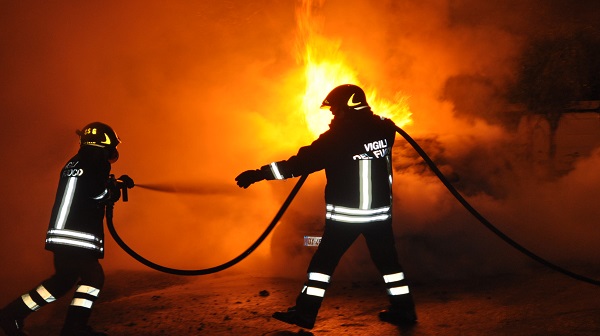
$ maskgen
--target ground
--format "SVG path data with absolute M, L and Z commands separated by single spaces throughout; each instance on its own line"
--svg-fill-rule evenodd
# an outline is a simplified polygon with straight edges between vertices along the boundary
M 149 271 L 118 271 L 107 274 L 107 280 L 101 299 L 97 302 L 91 322 L 97 330 L 106 331 L 110 336 L 133 335 L 327 335 L 591 335 L 600 335 L 600 288 L 551 271 L 541 270 L 526 274 L 500 276 L 450 282 L 444 281 L 412 285 L 419 318 L 418 325 L 408 329 L 401 329 L 379 321 L 377 317 L 378 311 L 386 306 L 385 291 L 377 281 L 333 281 L 319 315 L 315 328 L 309 331 L 277 321 L 270 316 L 274 311 L 283 310 L 291 305 L 304 280 L 260 276 L 227 271 L 207 276 L 189 277 L 176 276 Z M 27 321 L 27 329 L 32 336 L 57 335 L 69 300 L 64 299 L 30 316 Z

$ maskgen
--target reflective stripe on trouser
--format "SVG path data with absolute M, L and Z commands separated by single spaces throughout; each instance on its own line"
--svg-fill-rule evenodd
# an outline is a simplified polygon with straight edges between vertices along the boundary
M 308 275 L 308 280 L 302 290 L 296 301 L 296 308 L 304 315 L 315 319 L 324 297 L 325 293 L 331 277 L 327 274 L 315 272 L 310 272 Z
M 308 280 L 301 292 L 306 295 L 318 297 L 323 298 L 331 277 L 326 274 L 314 272 L 310 272 L 308 275 Z
M 70 306 L 75 306 L 84 308 L 91 309 L 95 301 L 98 297 L 100 290 L 96 288 L 90 286 L 84 285 L 79 285 L 76 290 L 72 301 Z
M 400 272 L 392 274 L 384 275 L 383 277 L 386 284 L 387 293 L 391 296 L 395 296 L 404 295 L 409 293 L 409 288 L 405 281 L 403 272 Z
M 395 273 L 384 275 L 383 277 L 387 291 L 390 302 L 394 307 L 401 309 L 414 309 L 414 303 L 408 286 L 404 277 L 404 272 Z
M 39 285 L 36 289 L 21 296 L 23 303 L 32 311 L 37 311 L 46 304 L 54 302 L 56 299 L 43 285 Z

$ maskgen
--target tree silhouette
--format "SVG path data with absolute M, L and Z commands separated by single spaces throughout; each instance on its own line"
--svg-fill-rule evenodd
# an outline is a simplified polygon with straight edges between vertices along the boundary
M 548 120 L 550 127 L 550 142 L 549 154 L 550 158 L 554 158 L 556 151 L 555 134 L 562 116 L 573 102 L 585 100 L 600 100 L 600 39 L 597 33 L 586 31 L 580 31 L 566 36 L 542 39 L 534 41 L 524 52 L 520 60 L 520 72 L 515 83 L 509 90 L 509 100 L 515 103 L 520 103 L 525 105 L 531 113 L 544 115 Z

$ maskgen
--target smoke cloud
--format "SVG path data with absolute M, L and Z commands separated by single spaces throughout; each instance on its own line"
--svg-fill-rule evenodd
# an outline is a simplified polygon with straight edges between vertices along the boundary
M 298 147 L 314 140 L 303 123 L 303 113 L 299 108 L 304 87 L 303 66 L 296 59 L 296 2 L 263 0 L 206 2 L 190 1 L 139 1 L 65 4 L 33 1 L 3 2 L 0 6 L 0 70 L 1 146 L 4 200 L 1 213 L 0 258 L 3 302 L 34 286 L 52 272 L 52 256 L 42 248 L 60 168 L 78 150 L 75 130 L 94 120 L 110 123 L 122 139 L 121 158 L 112 168 L 115 175 L 128 174 L 140 185 L 171 185 L 176 192 L 163 193 L 141 188 L 131 189 L 128 202 L 115 205 L 115 225 L 125 241 L 147 258 L 168 266 L 190 269 L 210 267 L 228 260 L 245 250 L 268 224 L 296 181 L 259 183 L 246 190 L 236 189 L 233 179 L 239 172 L 294 155 Z M 581 157 L 571 172 L 551 181 L 536 178 L 526 164 L 520 164 L 514 144 L 514 127 L 504 116 L 511 108 L 502 95 L 518 73 L 517 59 L 531 38 L 564 34 L 583 28 L 597 31 L 598 4 L 590 1 L 506 1 L 497 4 L 472 0 L 392 1 L 332 1 L 313 2 L 321 33 L 338 45 L 364 85 L 377 89 L 381 96 L 390 98 L 400 91 L 408 96 L 414 122 L 405 129 L 418 140 L 478 210 L 516 240 L 553 261 L 589 270 L 599 264 L 597 218 L 599 151 Z M 417 279 L 448 278 L 516 271 L 530 263 L 474 221 L 399 138 L 395 149 L 395 226 L 401 262 Z M 237 269 L 299 277 L 304 271 L 313 250 L 301 246 L 303 235 L 318 235 L 323 223 L 323 173 L 311 176 L 277 229 L 263 246 Z M 339 275 L 357 276 L 355 269 L 374 270 L 360 241 L 340 263 Z M 106 270 L 144 268 L 124 254 L 107 236 Z

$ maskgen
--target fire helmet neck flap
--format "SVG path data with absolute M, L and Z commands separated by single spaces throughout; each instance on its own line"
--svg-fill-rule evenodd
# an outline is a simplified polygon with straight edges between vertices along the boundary
M 321 108 L 329 108 L 334 107 L 349 110 L 359 110 L 369 108 L 364 91 L 359 86 L 351 84 L 345 84 L 336 87 L 328 94 L 322 103 Z

